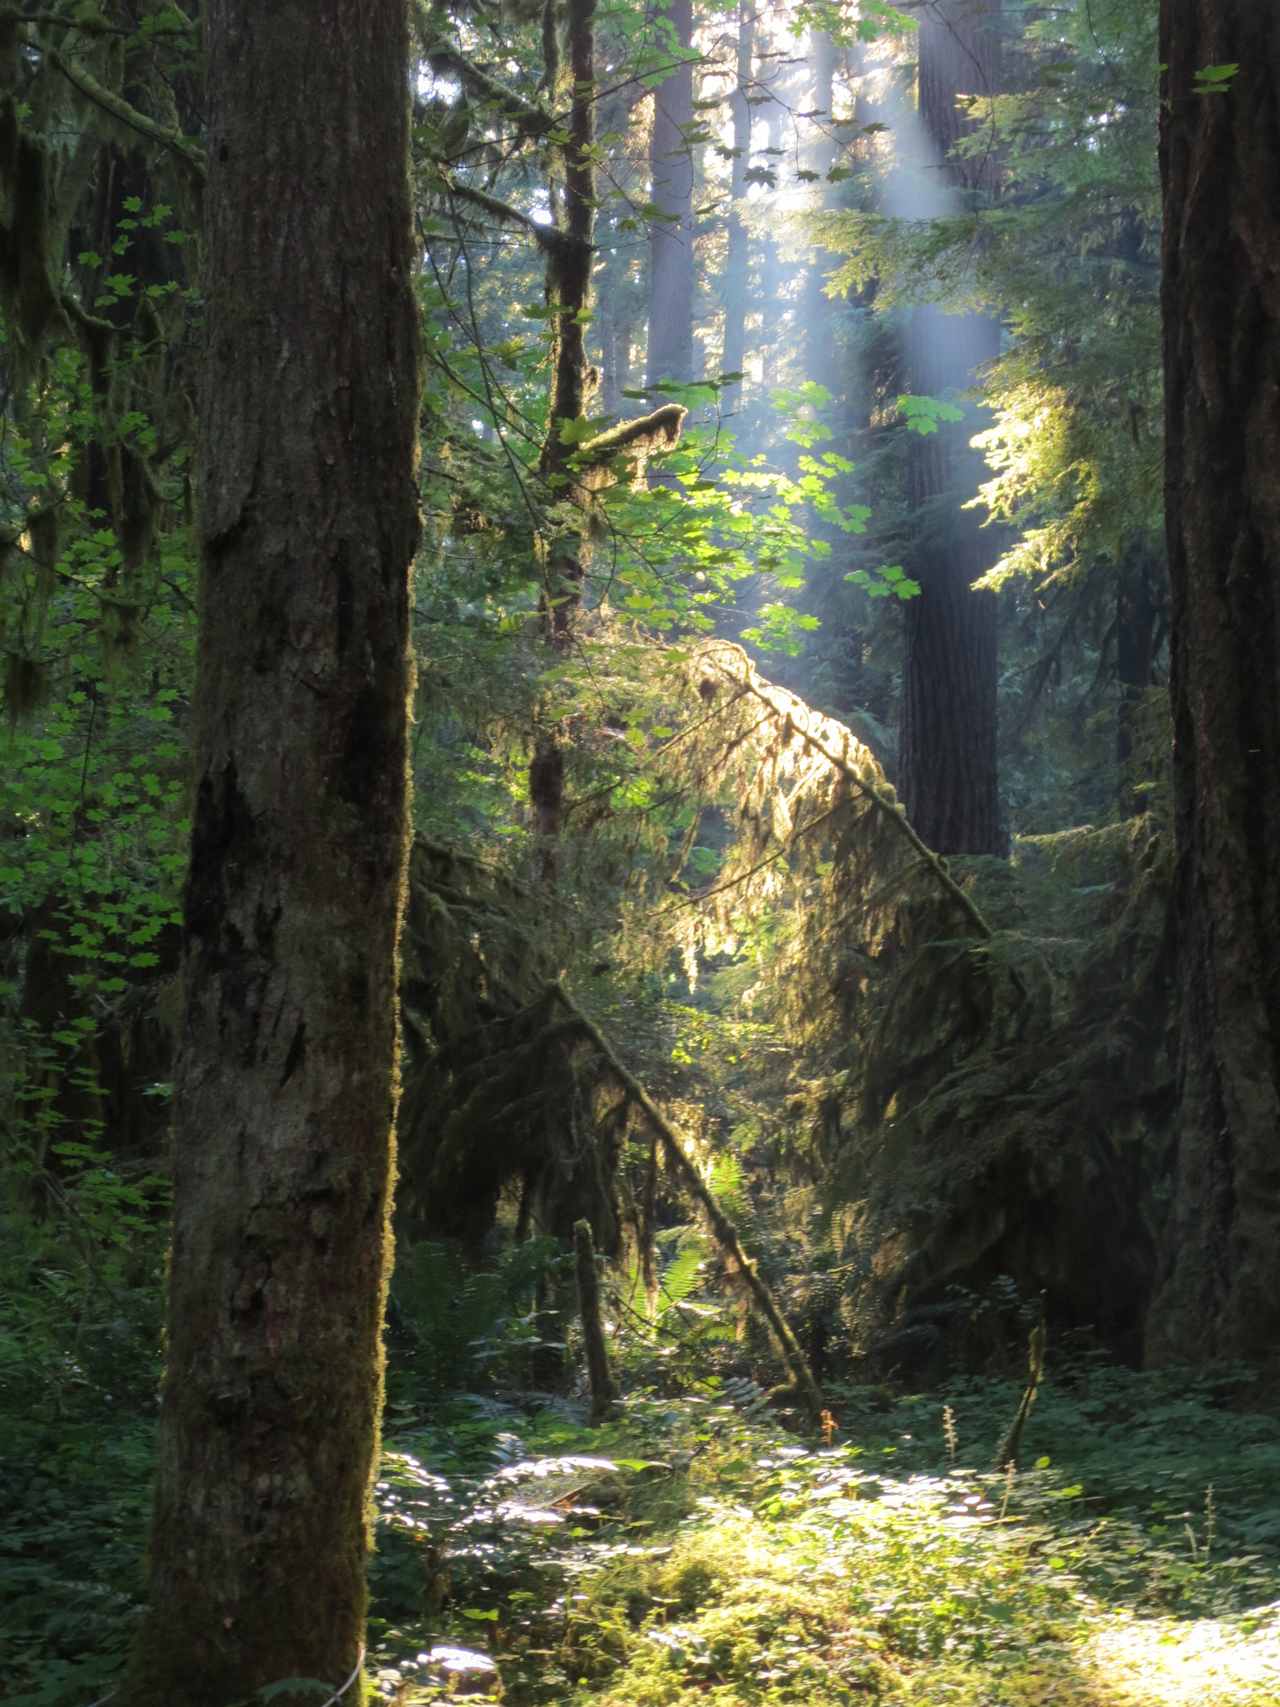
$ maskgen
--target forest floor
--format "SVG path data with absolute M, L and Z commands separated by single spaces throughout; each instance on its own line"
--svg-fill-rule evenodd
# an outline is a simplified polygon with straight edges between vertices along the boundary
M 531 1394 L 427 1396 L 394 1379 L 372 1581 L 371 1669 L 383 1701 L 409 1707 L 454 1699 L 528 1707 L 1048 1707 L 1272 1707 L 1280 1702 L 1280 1422 L 1237 1407 L 1233 1381 L 1181 1372 L 1141 1376 L 1101 1365 L 1044 1388 L 1023 1437 L 1024 1470 L 1010 1478 L 989 1470 L 1019 1396 L 1014 1382 L 969 1378 L 919 1397 L 856 1386 L 830 1393 L 839 1428 L 829 1440 L 788 1431 L 747 1383 L 706 1381 L 694 1394 L 631 1396 L 614 1422 L 590 1431 L 575 1403 Z M 45 1415 L 22 1427 L 23 1450 L 0 1473 L 0 1651 L 6 1656 L 0 1696 L 17 1707 L 85 1707 L 109 1691 L 123 1661 L 139 1607 L 152 1422 L 142 1415 Z
M 1018 1395 L 1012 1384 L 969 1381 L 943 1395 L 897 1399 L 879 1389 L 846 1390 L 834 1438 L 809 1442 L 717 1395 L 631 1400 L 616 1423 L 588 1432 L 563 1405 L 530 1412 L 482 1399 L 455 1400 L 455 1416 L 400 1435 L 379 1492 L 385 1527 L 375 1579 L 381 1690 L 404 1707 L 452 1698 L 579 1707 L 775 1707 L 882 1703 L 890 1707 L 1277 1707 L 1280 1691 L 1280 1429 L 1272 1420 L 1223 1408 L 1209 1383 L 1099 1368 L 1067 1389 L 1046 1389 L 1027 1429 L 1027 1469 L 1010 1478 L 988 1470 Z

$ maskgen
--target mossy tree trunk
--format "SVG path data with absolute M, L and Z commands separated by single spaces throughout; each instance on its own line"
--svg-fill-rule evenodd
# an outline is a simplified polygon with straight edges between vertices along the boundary
M 1160 58 L 1166 63 L 1161 134 L 1167 536 L 1169 557 L 1177 867 L 1175 900 L 1182 1020 L 1179 1071 L 1180 1130 L 1164 1279 L 1149 1326 L 1148 1351 L 1155 1360 L 1225 1356 L 1274 1358 L 1280 1334 L 1280 594 L 1280 294 L 1280 13 L 1253 0 L 1162 0 Z M 1198 73 L 1237 65 L 1225 92 L 1202 93 Z
M 408 569 L 418 536 L 414 465 L 418 365 L 407 174 L 408 37 L 405 0 L 315 0 L 308 6 L 215 0 L 207 6 L 209 179 L 206 208 L 207 340 L 200 471 L 202 564 L 192 855 L 185 898 L 184 1007 L 175 1089 L 175 1210 L 148 1611 L 120 1700 L 129 1707 L 225 1707 L 287 1677 L 345 1682 L 364 1642 L 369 1502 L 381 1402 L 381 1341 L 396 1098 L 396 959 L 407 858 Z
M 573 442 L 566 442 L 562 428 L 583 418 L 590 399 L 590 367 L 586 349 L 596 211 L 594 149 L 595 0 L 566 0 L 564 23 L 568 64 L 562 62 L 558 7 L 549 7 L 544 35 L 544 74 L 548 88 L 569 102 L 568 130 L 553 157 L 548 190 L 556 235 L 547 248 L 545 294 L 552 337 L 551 380 L 547 431 L 538 465 L 549 494 L 562 500 L 578 491 Z M 586 572 L 585 542 L 581 528 L 558 526 L 544 543 L 542 606 L 544 630 L 552 649 L 564 655 L 572 649 Z M 561 729 L 548 723 L 538 731 L 529 771 L 529 786 L 542 878 L 552 887 L 558 875 L 558 845 L 564 823 L 565 753 Z

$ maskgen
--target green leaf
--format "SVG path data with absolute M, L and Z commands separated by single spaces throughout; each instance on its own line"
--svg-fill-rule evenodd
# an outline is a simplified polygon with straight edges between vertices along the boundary
M 1231 62 L 1206 66 L 1196 71 L 1194 79 L 1195 93 L 1206 94 L 1226 93 L 1240 68 L 1239 62 Z
M 937 432 L 941 422 L 954 423 L 964 420 L 964 411 L 943 400 L 926 396 L 902 395 L 897 398 L 897 406 L 909 430 L 923 437 Z
M 576 419 L 564 418 L 558 422 L 558 435 L 560 443 L 567 446 L 574 446 L 584 443 L 594 436 L 595 429 L 586 418 L 580 417 Z

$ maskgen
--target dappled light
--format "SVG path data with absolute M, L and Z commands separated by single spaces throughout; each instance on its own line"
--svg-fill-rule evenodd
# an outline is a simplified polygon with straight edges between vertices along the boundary
M 1280 1704 L 1280 979 L 1280 417 L 1280 46 L 1270 5 L 1206 0 L 311 0 L 35 0 L 0 8 L 0 1696 L 14 1707 L 1266 1707 Z
M 1245 1550 L 1248 1523 L 1280 1524 L 1260 1476 L 1280 1450 L 1274 1429 L 1249 1449 L 1223 1414 L 1196 1406 L 1208 1473 L 1236 1452 L 1237 1479 L 1179 1528 L 1162 1498 L 1180 1468 L 1159 1458 L 1160 1386 L 1116 1374 L 1106 1384 L 1110 1404 L 1135 1414 L 1140 1436 L 1126 1452 L 1084 1389 L 1047 1389 L 1028 1449 L 1049 1448 L 1016 1475 L 966 1467 L 967 1452 L 1004 1421 L 975 1387 L 890 1405 L 872 1389 L 848 1389 L 841 1405 L 851 1424 L 829 1446 L 800 1440 L 711 1393 L 682 1399 L 632 1398 L 616 1421 L 588 1436 L 564 1410 L 492 1406 L 458 1458 L 454 1409 L 414 1440 L 415 1455 L 393 1454 L 378 1496 L 385 1532 L 375 1577 L 388 1626 L 380 1648 L 383 1691 L 430 1687 L 414 1645 L 423 1560 L 449 1560 L 450 1598 L 431 1627 L 474 1632 L 474 1646 L 495 1661 L 507 1701 L 572 1701 L 575 1707 L 665 1707 L 696 1696 L 727 1704 L 784 1701 L 1008 1704 L 1012 1707 L 1180 1707 L 1195 1700 L 1259 1707 L 1273 1700 L 1280 1608 L 1259 1598 L 1275 1580 L 1267 1555 Z M 588 1439 L 610 1454 L 525 1456 L 486 1470 L 484 1460 L 534 1444 Z M 560 1520 L 539 1530 L 494 1523 L 513 1504 Z M 513 1503 L 494 1507 L 501 1489 L 519 1490 Z

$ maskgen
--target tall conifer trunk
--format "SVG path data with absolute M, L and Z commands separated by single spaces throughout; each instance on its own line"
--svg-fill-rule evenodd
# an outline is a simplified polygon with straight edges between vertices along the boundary
M 655 92 L 651 150 L 652 201 L 663 215 L 650 223 L 650 305 L 646 382 L 650 387 L 663 380 L 687 383 L 693 376 L 694 233 L 693 218 L 693 163 L 688 137 L 693 121 L 693 66 L 689 61 L 680 62 Z M 680 50 L 687 52 L 692 41 L 692 0 L 668 0 L 663 12 L 672 24 Z
M 746 174 L 750 163 L 752 109 L 748 96 L 754 72 L 756 15 L 757 0 L 739 0 L 737 20 L 736 85 L 731 101 L 733 159 L 731 165 L 730 202 L 724 292 L 724 328 L 721 364 L 724 373 L 743 373 L 746 355 L 746 322 L 750 281 L 750 236 L 740 213 L 747 196 Z M 724 413 L 733 414 L 741 402 L 742 386 L 740 381 L 727 386 L 720 399 Z
M 364 1642 L 369 1501 L 381 1402 L 381 1339 L 397 1082 L 396 954 L 407 859 L 408 570 L 418 536 L 414 465 L 418 364 L 407 174 L 408 41 L 405 0 L 263 5 L 260 0 L 210 0 L 204 13 L 208 52 L 207 341 L 200 466 L 202 564 L 192 854 L 185 899 L 184 1005 L 175 1093 L 175 1212 L 148 1613 L 121 1698 L 126 1707 L 227 1707 L 286 1677 L 346 1682 Z
M 1164 1277 L 1149 1327 L 1149 1354 L 1156 1359 L 1275 1355 L 1280 1338 L 1280 409 L 1280 12 L 1255 0 L 1162 0 L 1160 59 L 1166 63 L 1161 133 L 1167 533 L 1169 554 L 1177 864 L 1176 910 L 1181 1006 L 1179 1144 Z M 1225 93 L 1197 93 L 1197 73 L 1206 67 L 1238 65 Z
M 831 205 L 831 188 L 826 176 L 836 163 L 837 149 L 832 114 L 837 52 L 830 34 L 815 31 L 810 38 L 810 62 L 813 80 L 811 100 L 813 129 L 806 151 L 805 167 L 818 175 L 814 203 L 820 211 Z M 800 304 L 801 330 L 805 379 L 831 385 L 834 369 L 834 305 L 826 294 L 826 278 L 837 258 L 818 247 L 808 261 Z
M 972 591 L 972 584 L 994 561 L 993 534 L 981 532 L 977 518 L 961 506 L 976 494 L 981 464 L 966 446 L 975 426 L 969 421 L 911 443 L 907 490 L 918 533 L 908 565 L 923 591 L 906 605 L 900 791 L 912 822 L 927 843 L 941 853 L 984 854 L 1003 851 L 998 795 L 996 612 L 994 594 Z M 919 21 L 919 93 L 921 118 L 941 160 L 970 125 L 957 106 L 958 94 L 993 92 L 997 79 L 1000 0 L 942 0 Z M 999 324 L 975 315 L 950 316 L 928 305 L 914 311 L 907 343 L 911 391 L 926 395 L 962 392 L 974 386 L 976 370 L 999 352 Z M 989 160 L 950 162 L 945 170 L 957 187 L 982 194 L 990 190 L 993 174 Z

